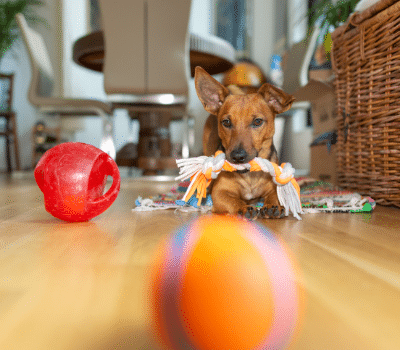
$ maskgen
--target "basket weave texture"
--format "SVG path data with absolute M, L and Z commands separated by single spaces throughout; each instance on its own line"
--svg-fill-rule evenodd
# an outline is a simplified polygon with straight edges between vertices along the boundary
M 337 126 L 338 130 L 337 149 L 338 182 L 341 187 L 371 196 L 379 204 L 400 206 L 400 1 L 382 0 L 368 10 L 351 16 L 346 24 L 336 29 L 333 35 L 332 65 L 335 73 L 335 85 L 337 97 Z

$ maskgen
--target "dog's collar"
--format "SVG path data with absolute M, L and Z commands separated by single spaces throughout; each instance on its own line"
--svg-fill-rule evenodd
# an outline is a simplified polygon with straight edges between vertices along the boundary
M 236 170 L 237 173 L 242 174 L 246 173 L 250 171 L 249 169 L 244 169 L 242 170 Z

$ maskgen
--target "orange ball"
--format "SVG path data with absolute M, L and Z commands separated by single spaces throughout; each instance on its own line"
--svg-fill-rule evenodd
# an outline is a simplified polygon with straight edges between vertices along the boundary
M 217 216 L 204 216 L 183 227 L 163 244 L 156 260 L 152 280 L 152 291 L 154 327 L 159 339 L 163 344 L 163 348 L 178 350 L 189 349 L 204 350 L 209 349 L 230 350 L 280 348 L 287 346 L 299 324 L 302 294 L 296 278 L 297 274 L 282 242 L 261 226 L 235 217 Z

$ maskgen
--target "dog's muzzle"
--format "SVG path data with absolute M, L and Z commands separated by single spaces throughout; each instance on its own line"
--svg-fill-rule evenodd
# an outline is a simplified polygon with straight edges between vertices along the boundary
M 245 149 L 240 146 L 239 147 L 235 149 L 230 153 L 230 157 L 233 163 L 234 162 L 236 164 L 242 164 L 247 162 L 248 155 Z

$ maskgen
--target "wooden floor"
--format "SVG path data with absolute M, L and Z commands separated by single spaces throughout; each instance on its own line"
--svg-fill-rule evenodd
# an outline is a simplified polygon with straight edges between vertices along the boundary
M 131 212 L 137 197 L 168 191 L 172 183 L 159 184 L 128 179 L 123 179 L 120 195 L 109 210 L 88 223 L 65 223 L 51 217 L 44 209 L 42 194 L 31 176 L 17 177 L 0 177 L 0 349 L 36 350 L 77 349 L 103 350 L 110 349 L 158 349 L 150 337 L 146 283 L 152 255 L 159 241 L 196 214 L 168 212 Z M 307 298 L 307 305 L 303 327 L 294 349 L 335 349 L 368 350 L 400 349 L 400 210 L 378 206 L 373 214 L 307 214 L 301 222 L 291 218 L 263 222 L 288 243 L 297 259 L 302 270 Z

